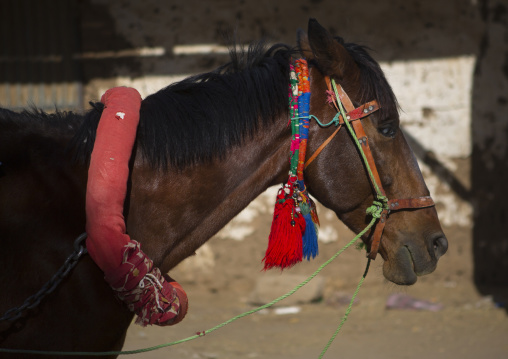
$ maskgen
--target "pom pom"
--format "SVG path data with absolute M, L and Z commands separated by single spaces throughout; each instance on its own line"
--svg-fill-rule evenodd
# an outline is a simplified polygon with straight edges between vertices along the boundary
M 277 198 L 269 239 L 268 247 L 264 258 L 264 271 L 274 267 L 278 267 L 282 269 L 290 267 L 303 260 L 303 252 L 302 238 L 305 230 L 306 223 L 303 215 L 298 212 L 295 202 L 291 197 L 292 191 L 287 196 L 282 189 Z
M 317 233 L 312 217 L 310 213 L 303 216 L 305 220 L 306 224 L 305 229 L 302 240 L 303 244 L 303 257 L 310 261 L 311 258 L 315 258 L 318 253 L 318 242 Z

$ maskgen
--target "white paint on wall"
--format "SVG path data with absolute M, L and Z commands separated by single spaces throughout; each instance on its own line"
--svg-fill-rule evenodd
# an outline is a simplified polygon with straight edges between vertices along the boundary
M 191 45 L 175 45 L 173 48 L 173 55 L 192 55 L 213 54 L 229 54 L 229 47 L 216 44 L 193 44 Z
M 177 75 L 170 75 L 154 76 L 152 75 L 134 78 L 126 77 L 119 77 L 105 81 L 100 81 L 102 84 L 96 87 L 97 89 L 96 98 L 100 99 L 103 93 L 105 93 L 110 87 L 121 86 L 133 87 L 140 93 L 142 98 L 144 98 L 171 84 L 182 80 L 191 75 L 189 74 L 181 74 Z
M 246 208 L 242 211 L 225 226 L 217 235 L 217 237 L 225 239 L 231 239 L 239 241 L 243 240 L 255 232 L 257 224 L 255 220 L 262 215 L 265 215 L 273 210 L 276 196 L 277 195 L 278 187 L 274 186 L 269 188 L 259 196 Z
M 436 204 L 440 221 L 445 226 L 457 225 L 466 227 L 470 226 L 472 222 L 473 208 L 471 204 L 464 200 L 457 197 L 447 183 L 443 181 L 432 173 L 430 169 L 425 164 L 419 163 L 428 188 Z
M 102 59 L 111 58 L 134 57 L 157 57 L 164 56 L 166 52 L 165 48 L 161 47 L 140 47 L 142 48 L 125 49 L 117 51 L 87 52 L 76 54 L 73 57 L 77 59 Z
M 401 61 L 380 64 L 398 99 L 401 107 L 401 124 L 407 132 L 419 142 L 425 150 L 433 152 L 438 160 L 453 173 L 458 169 L 452 159 L 471 157 L 472 151 L 471 121 L 473 72 L 476 60 L 474 56 L 461 56 L 457 57 L 421 60 Z M 454 225 L 469 226 L 472 220 L 472 205 L 456 196 L 448 185 L 437 177 L 428 167 L 420 162 L 420 166 L 430 192 L 436 201 L 441 222 L 445 225 Z
M 459 57 L 422 60 L 400 61 L 389 63 L 382 63 L 381 66 L 399 101 L 401 108 L 401 125 L 428 150 L 433 151 L 437 156 L 449 158 L 456 157 L 464 158 L 471 155 L 471 103 L 473 76 L 475 56 L 461 56 Z
M 318 228 L 318 240 L 323 243 L 330 243 L 335 242 L 339 240 L 339 235 L 338 231 L 333 227 L 335 226 L 328 225 L 324 225 Z M 326 212 L 330 213 L 334 213 L 332 211 L 326 210 Z

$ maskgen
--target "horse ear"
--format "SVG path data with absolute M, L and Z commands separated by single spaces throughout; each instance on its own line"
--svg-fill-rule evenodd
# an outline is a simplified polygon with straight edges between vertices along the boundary
M 309 19 L 308 28 L 308 44 L 313 54 L 313 57 L 316 62 L 318 67 L 324 74 L 329 76 L 334 75 L 340 78 L 344 77 L 348 70 L 350 71 L 357 66 L 354 61 L 345 48 L 322 26 L 314 19 Z
M 314 55 L 310 46 L 308 37 L 304 30 L 300 29 L 298 29 L 297 34 L 297 39 L 298 49 L 301 54 L 305 59 L 310 60 L 314 59 Z

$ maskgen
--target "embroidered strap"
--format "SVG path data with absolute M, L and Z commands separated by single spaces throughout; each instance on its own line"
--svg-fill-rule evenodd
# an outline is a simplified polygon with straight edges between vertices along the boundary
M 179 284 L 166 275 L 162 275 L 160 270 L 153 265 L 153 261 L 142 251 L 139 243 L 133 239 L 125 246 L 122 254 L 123 258 L 121 265 L 105 274 L 105 280 L 109 283 L 117 298 L 127 305 L 128 309 L 137 314 L 136 324 L 144 326 L 155 324 L 160 326 L 173 325 L 181 321 L 187 312 L 188 302 L 187 296 Z
M 277 266 L 282 269 L 290 267 L 306 258 L 307 259 L 314 258 L 318 252 L 317 234 L 316 227 L 319 223 L 315 205 L 308 194 L 305 184 L 303 171 L 308 137 L 309 123 L 310 86 L 307 62 L 303 58 L 290 65 L 289 111 L 292 134 L 290 153 L 290 168 L 288 181 L 279 190 L 277 195 L 267 249 L 263 259 L 265 271 Z

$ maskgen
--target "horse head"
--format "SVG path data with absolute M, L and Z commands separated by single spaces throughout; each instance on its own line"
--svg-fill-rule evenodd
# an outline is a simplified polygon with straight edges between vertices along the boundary
M 314 20 L 309 20 L 308 34 L 299 31 L 299 45 L 301 53 L 309 61 L 311 85 L 310 113 L 325 123 L 331 122 L 338 110 L 330 103 L 331 92 L 327 91 L 326 76 L 339 83 L 349 96 L 354 106 L 358 107 L 368 101 L 377 100 L 380 109 L 361 119 L 379 175 L 380 180 L 388 199 L 397 198 L 412 198 L 430 196 L 417 162 L 400 128 L 397 101 L 379 66 L 362 47 L 352 44 L 345 44 L 342 39 L 334 37 Z M 349 133 L 343 128 L 306 169 L 306 184 L 309 192 L 324 205 L 332 210 L 349 228 L 358 233 L 366 226 L 370 219 L 365 210 L 375 201 L 375 193 L 359 151 Z M 447 251 L 447 241 L 440 225 L 435 206 L 423 208 L 416 208 L 388 213 L 379 252 L 384 260 L 383 271 L 385 277 L 394 283 L 409 285 L 415 283 L 418 276 L 434 272 L 439 258 Z M 311 124 L 307 152 L 312 153 L 331 136 L 334 129 Z M 361 238 L 370 249 L 374 230 L 370 230 Z

